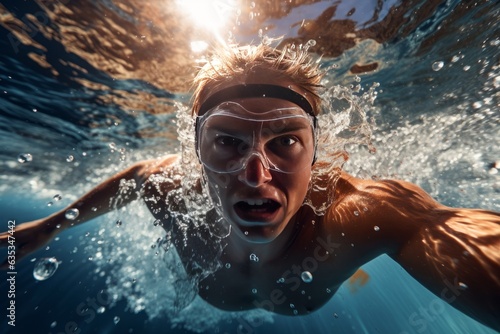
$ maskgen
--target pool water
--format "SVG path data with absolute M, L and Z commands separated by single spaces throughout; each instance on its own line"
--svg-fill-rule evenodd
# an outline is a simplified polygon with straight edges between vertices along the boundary
M 364 99 L 357 110 L 360 114 L 359 132 L 342 143 L 350 155 L 342 168 L 357 176 L 368 178 L 401 178 L 418 184 L 444 205 L 500 210 L 500 79 L 499 52 L 500 6 L 493 1 L 370 2 L 330 1 L 161 1 L 81 1 L 63 0 L 55 2 L 33 1 L 2 1 L 0 8 L 0 164 L 0 230 L 47 215 L 61 209 L 100 182 L 134 162 L 181 151 L 178 130 L 189 102 L 189 83 L 207 53 L 207 46 L 218 41 L 257 43 L 277 37 L 307 45 L 313 54 L 320 55 L 326 87 L 346 87 L 347 100 L 351 102 L 357 97 L 376 98 L 372 104 Z M 495 332 L 462 314 L 423 288 L 386 255 L 363 266 L 361 272 L 344 284 L 325 307 L 308 316 L 285 317 L 258 310 L 238 313 L 218 311 L 173 283 L 184 282 L 175 253 L 159 248 L 157 239 L 165 236 L 141 202 L 130 206 L 61 233 L 53 242 L 16 264 L 15 285 L 7 280 L 10 276 L 3 271 L 0 286 L 2 316 L 0 333 L 412 333 L 491 333 Z M 59 268 L 46 280 L 36 280 L 32 273 L 41 258 L 57 258 Z M 7 302 L 15 300 L 15 327 L 9 324 Z M 340 108 L 345 100 L 332 98 L 331 109 Z M 15 297 L 6 297 L 14 287 Z

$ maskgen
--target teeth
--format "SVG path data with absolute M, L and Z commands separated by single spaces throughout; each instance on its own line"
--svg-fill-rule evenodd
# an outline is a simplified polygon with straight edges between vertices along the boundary
M 245 202 L 250 205 L 259 205 L 259 206 L 264 204 L 265 203 L 270 203 L 270 200 L 266 199 L 254 199 L 256 200 L 248 199 L 250 200 L 246 200 Z

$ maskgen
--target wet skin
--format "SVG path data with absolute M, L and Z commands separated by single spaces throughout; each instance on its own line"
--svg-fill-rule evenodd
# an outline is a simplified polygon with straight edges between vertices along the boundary
M 483 210 L 448 208 L 435 201 L 419 187 L 407 182 L 390 180 L 384 181 L 362 180 L 341 172 L 334 188 L 334 202 L 323 216 L 318 216 L 307 206 L 300 206 L 279 235 L 267 242 L 258 242 L 242 233 L 231 233 L 221 258 L 222 264 L 229 263 L 231 267 L 221 269 L 200 282 L 199 295 L 212 305 L 225 310 L 241 310 L 259 307 L 281 314 L 306 314 L 320 307 L 329 300 L 340 285 L 362 265 L 382 254 L 388 254 L 427 288 L 452 305 L 488 325 L 496 326 L 498 309 L 497 305 L 500 283 L 496 273 L 500 262 L 498 249 L 500 245 L 499 236 L 500 214 Z M 187 261 L 194 250 L 188 246 L 177 245 L 181 257 Z M 314 279 L 308 283 L 299 278 L 303 271 L 309 271 Z M 458 290 L 457 279 L 467 283 L 467 289 Z M 260 258 L 258 262 L 250 261 L 249 256 L 252 252 Z M 481 249 L 483 254 L 472 255 L 472 249 Z
M 232 265 L 230 269 L 223 268 L 200 282 L 200 296 L 215 306 L 227 310 L 238 310 L 259 307 L 285 314 L 294 314 L 289 304 L 293 304 L 300 315 L 318 308 L 331 298 L 336 288 L 360 266 L 381 254 L 388 254 L 416 279 L 436 295 L 475 319 L 495 329 L 499 329 L 500 280 L 498 276 L 500 260 L 500 214 L 484 210 L 449 208 L 438 203 L 417 186 L 403 181 L 388 180 L 382 181 L 362 180 L 341 172 L 333 190 L 335 199 L 324 216 L 317 216 L 306 206 L 301 206 L 278 236 L 266 243 L 247 240 L 237 233 L 230 233 L 221 261 Z M 140 162 L 110 178 L 67 207 L 76 208 L 81 212 L 77 219 L 69 222 L 65 217 L 65 209 L 45 218 L 18 225 L 16 229 L 17 261 L 44 245 L 61 231 L 84 222 L 137 199 L 139 192 L 154 217 L 161 218 L 158 209 L 166 209 L 164 200 L 172 190 L 180 186 L 171 176 L 177 174 L 179 157 L 170 156 L 160 159 Z M 189 240 L 185 247 L 181 241 L 175 243 L 186 268 L 190 272 L 189 256 L 198 251 L 196 240 Z M 136 181 L 137 187 L 124 194 L 119 185 L 122 179 Z M 309 284 L 299 280 L 299 271 L 308 270 L 314 278 Z M 8 245 L 8 233 L 1 233 L 0 248 Z M 122 201 L 110 207 L 110 199 L 122 193 Z M 258 263 L 248 260 L 252 252 L 260 258 Z M 315 198 L 320 201 L 325 199 L 326 194 L 318 194 Z M 458 282 L 464 282 L 468 288 L 460 289 Z M 207 214 L 207 223 L 212 223 L 212 215 Z M 281 284 L 276 283 L 282 276 L 286 280 Z M 328 189 L 328 184 L 319 184 L 320 187 Z M 158 184 L 154 179 L 164 179 Z M 170 211 L 180 210 L 171 206 Z
M 334 180 L 318 184 L 319 189 L 328 189 L 334 193 L 334 200 L 323 216 L 316 216 L 308 206 L 302 205 L 308 186 L 311 170 L 306 170 L 298 175 L 285 174 L 265 169 L 259 159 L 250 161 L 245 171 L 229 176 L 229 182 L 220 191 L 225 221 L 233 227 L 233 232 L 223 241 L 227 243 L 221 257 L 222 263 L 229 263 L 232 267 L 220 269 L 200 282 L 199 295 L 214 306 L 227 310 L 239 310 L 259 307 L 282 314 L 305 314 L 320 307 L 329 300 L 338 287 L 363 264 L 382 254 L 388 254 L 416 279 L 436 295 L 470 316 L 495 329 L 500 329 L 500 277 L 500 214 L 491 211 L 445 207 L 434 200 L 420 188 L 408 182 L 392 180 L 378 181 L 359 179 L 342 172 Z M 77 208 L 81 213 L 76 220 L 68 221 L 64 215 L 65 209 L 45 218 L 16 226 L 17 260 L 46 244 L 64 229 L 80 224 L 139 198 L 144 200 L 154 217 L 164 219 L 164 210 L 177 211 L 177 207 L 165 207 L 165 198 L 180 185 L 172 176 L 183 170 L 176 155 L 160 159 L 139 162 L 97 186 L 67 208 Z M 246 218 L 242 219 L 235 204 L 241 201 L 254 201 L 271 198 L 280 204 L 275 217 L 256 223 Z M 186 244 L 174 241 L 188 273 L 193 270 L 189 260 L 200 251 L 196 240 L 188 240 Z M 136 188 L 124 193 L 119 184 L 122 179 L 135 180 Z M 321 203 L 331 194 L 324 192 L 314 194 L 313 203 Z M 303 271 L 309 271 L 312 276 L 311 283 L 299 279 Z M 1 233 L 0 247 L 8 246 L 8 233 Z M 266 99 L 266 107 L 282 105 L 283 101 Z M 216 175 L 207 173 L 208 183 L 217 184 Z M 207 224 L 213 224 L 214 211 L 207 213 Z M 250 254 L 257 254 L 259 262 L 249 261 Z M 166 221 L 163 227 L 175 230 L 175 225 Z M 122 194 L 119 202 L 109 202 L 118 194 Z M 255 101 L 238 101 L 250 104 L 261 103 Z
M 268 243 L 281 234 L 302 205 L 307 192 L 311 173 L 311 163 L 299 172 L 291 173 L 285 173 L 268 169 L 264 166 L 264 162 L 258 156 L 251 156 L 247 162 L 246 167 L 240 171 L 231 173 L 218 173 L 205 168 L 204 172 L 212 195 L 216 197 L 221 207 L 222 215 L 232 227 L 234 232 L 239 238 L 237 247 L 254 248 L 256 243 Z M 305 160 L 312 162 L 314 152 L 314 140 L 312 129 L 289 131 L 285 130 L 275 134 L 267 134 L 258 139 L 255 150 L 260 153 L 270 146 L 276 151 L 301 150 L 301 154 L 311 158 Z M 267 99 L 251 98 L 247 99 L 235 100 L 244 108 L 257 112 L 264 112 L 275 109 L 290 107 L 296 107 L 292 102 L 271 98 Z M 240 122 L 232 125 L 236 133 L 252 133 L 258 129 L 260 124 L 255 124 L 252 128 L 248 129 L 252 122 Z M 262 244 L 257 247 L 262 252 Z

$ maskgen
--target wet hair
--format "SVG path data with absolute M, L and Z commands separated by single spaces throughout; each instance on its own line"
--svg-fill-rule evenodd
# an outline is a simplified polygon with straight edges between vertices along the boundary
M 194 91 L 192 103 L 192 115 L 197 115 L 201 105 L 210 95 L 218 91 L 220 86 L 228 80 L 244 82 L 246 78 L 265 75 L 281 77 L 292 82 L 306 93 L 305 97 L 311 105 L 315 116 L 320 112 L 321 99 L 319 94 L 322 72 L 305 49 L 297 47 L 289 46 L 279 49 L 263 44 L 258 45 L 223 47 L 216 51 L 209 61 L 200 70 L 194 80 Z

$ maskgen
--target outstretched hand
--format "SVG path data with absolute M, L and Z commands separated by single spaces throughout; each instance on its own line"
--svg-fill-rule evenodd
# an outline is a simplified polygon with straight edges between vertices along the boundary
M 6 253 L 11 256 L 15 254 L 15 262 L 19 261 L 28 255 L 47 244 L 58 234 L 59 230 L 51 217 L 49 217 L 21 224 L 6 232 L 0 233 L 0 248 L 4 248 L 9 247 L 9 252 Z M 0 265 L 0 269 L 8 269 L 9 265 L 13 258 L 8 256 Z M 13 245 L 15 248 L 15 253 L 10 253 Z

